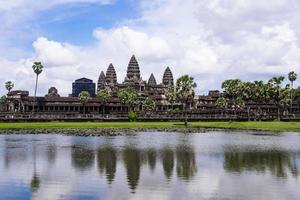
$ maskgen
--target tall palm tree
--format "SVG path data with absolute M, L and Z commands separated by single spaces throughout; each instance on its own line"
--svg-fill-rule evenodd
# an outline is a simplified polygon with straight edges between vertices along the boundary
M 103 104 L 102 110 L 102 114 L 104 115 L 105 107 L 108 100 L 111 96 L 111 94 L 108 88 L 105 87 L 105 88 L 99 90 L 97 94 L 97 96 L 101 101 Z
M 189 100 L 194 98 L 195 93 L 194 90 L 197 86 L 198 85 L 194 82 L 194 78 L 187 75 L 184 75 L 177 79 L 176 86 L 176 94 L 179 100 L 183 103 L 184 109 L 184 113 L 185 117 L 184 122 L 184 124 L 187 128 L 187 108 L 188 102 Z
M 86 104 L 88 101 L 90 97 L 90 96 L 89 92 L 85 91 L 81 91 L 83 92 L 80 92 L 79 97 L 80 101 L 83 105 L 84 109 L 84 114 L 86 114 L 86 107 L 85 109 Z
M 166 89 L 165 94 L 166 98 L 169 103 L 171 104 L 172 109 L 173 111 L 173 105 L 176 100 L 176 92 L 174 86 L 170 86 Z
M 288 78 L 291 83 L 291 88 L 290 97 L 291 103 L 290 108 L 290 112 L 292 112 L 293 98 L 293 91 L 294 93 L 293 88 L 293 84 L 294 82 L 297 78 L 297 74 L 293 71 L 291 71 L 290 73 L 289 71 Z
M 12 81 L 9 81 L 5 82 L 5 87 L 8 91 L 9 93 L 14 87 L 14 83 Z
M 34 92 L 34 98 L 33 113 L 34 111 L 35 103 L 36 99 L 36 95 L 38 82 L 38 78 L 39 76 L 42 72 L 44 67 L 41 63 L 42 62 L 34 62 L 33 66 L 32 67 L 33 70 L 36 75 L 35 89 Z
M 290 87 L 291 86 L 287 85 L 283 88 L 282 89 L 281 85 L 284 80 L 284 77 L 282 76 L 278 76 L 280 77 L 273 77 L 273 78 L 269 80 L 270 94 L 271 99 L 272 99 L 277 107 L 277 117 L 280 122 L 280 117 L 281 113 L 280 112 L 281 108 L 286 108 L 287 104 L 291 101 L 288 101 L 290 89 Z

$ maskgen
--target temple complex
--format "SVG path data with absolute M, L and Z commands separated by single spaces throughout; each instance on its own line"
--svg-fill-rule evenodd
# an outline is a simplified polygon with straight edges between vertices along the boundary
M 0 114 L 0 120 L 15 120 L 19 119 L 24 120 L 33 118 L 37 120 L 78 120 L 82 119 L 95 120 L 127 120 L 128 107 L 122 103 L 118 97 L 118 91 L 123 88 L 132 87 L 137 92 L 139 103 L 135 105 L 133 110 L 138 113 L 140 120 L 179 120 L 183 118 L 183 105 L 179 102 L 169 102 L 166 97 L 166 92 L 169 87 L 174 87 L 174 78 L 170 67 L 166 67 L 162 76 L 162 80 L 158 81 L 152 72 L 150 76 L 147 80 L 143 80 L 141 75 L 139 63 L 133 54 L 127 66 L 127 72 L 123 82 L 119 83 L 117 79 L 117 73 L 113 65 L 109 64 L 105 74 L 103 70 L 99 70 L 99 77 L 96 85 L 92 80 L 85 78 L 77 79 L 72 85 L 72 94 L 67 97 L 60 96 L 58 91 L 55 87 L 51 87 L 45 96 L 34 97 L 30 96 L 28 91 L 10 91 L 7 95 L 6 105 L 2 107 L 2 111 Z M 247 119 L 247 111 L 243 110 L 238 111 L 228 110 L 225 117 L 223 110 L 216 106 L 216 101 L 222 94 L 217 90 L 213 91 L 209 91 L 208 95 L 197 95 L 188 102 L 188 115 L 190 119 L 195 120 L 217 119 L 224 120 L 224 119 L 231 120 L 226 116 L 235 116 L 242 120 Z M 272 119 L 276 118 L 277 112 L 276 106 L 271 102 L 261 106 L 262 113 L 268 113 L 268 117 Z M 142 103 L 147 97 L 152 99 L 155 103 L 155 109 L 150 116 L 146 113 Z M 97 92 L 95 92 L 105 88 L 109 89 L 111 96 L 105 104 L 96 96 Z M 88 91 L 91 96 L 86 104 L 82 103 L 78 96 L 81 91 Z M 253 110 L 258 106 L 248 101 L 249 111 Z M 300 114 L 299 105 L 294 105 L 292 112 Z

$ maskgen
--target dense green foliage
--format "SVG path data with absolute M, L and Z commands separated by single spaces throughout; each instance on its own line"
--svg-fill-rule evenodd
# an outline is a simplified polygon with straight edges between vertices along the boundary
M 128 112 L 128 118 L 130 122 L 136 122 L 138 117 L 138 114 L 135 112 L 132 111 Z
M 128 105 L 129 106 L 129 110 L 131 110 L 134 105 L 137 104 L 138 96 L 137 92 L 131 87 L 127 87 L 127 88 L 120 89 L 118 93 L 118 97 L 120 98 L 122 104 Z
M 280 121 L 280 117 L 284 111 L 287 111 L 289 106 L 292 102 L 291 99 L 292 97 L 291 92 L 291 88 L 289 84 L 283 85 L 284 77 L 282 76 L 271 78 L 268 82 L 258 81 L 248 82 L 244 82 L 238 79 L 225 80 L 222 85 L 223 92 L 223 96 L 217 100 L 217 106 L 218 106 L 224 109 L 231 109 L 235 111 L 241 109 L 247 109 L 249 119 L 249 104 L 246 103 L 252 102 L 252 104 L 256 105 L 256 115 L 259 120 L 262 114 L 261 111 L 261 105 L 271 102 L 275 104 L 277 108 L 277 116 Z M 295 73 L 290 73 L 288 78 L 292 81 L 296 80 L 297 76 Z
M 147 97 L 143 102 L 143 106 L 144 110 L 149 111 L 153 111 L 155 108 L 155 104 L 154 100 L 150 99 L 152 98 Z

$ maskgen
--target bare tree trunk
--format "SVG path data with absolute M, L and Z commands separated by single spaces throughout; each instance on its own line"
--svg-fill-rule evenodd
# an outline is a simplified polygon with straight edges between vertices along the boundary
M 290 99 L 291 97 L 290 104 L 291 104 L 290 107 L 290 113 L 292 114 L 293 100 L 293 81 L 291 81 L 291 86 Z
M 33 108 L 32 112 L 34 115 L 35 109 L 36 97 L 37 89 L 38 79 L 38 75 L 36 75 L 35 89 L 34 94 Z
M 277 118 L 279 122 L 280 120 L 280 108 L 278 106 L 277 111 Z

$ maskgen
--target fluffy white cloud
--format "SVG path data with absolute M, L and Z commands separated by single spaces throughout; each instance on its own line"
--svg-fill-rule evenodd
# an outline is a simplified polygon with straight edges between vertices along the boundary
M 151 72 L 155 73 L 156 79 L 160 83 L 165 66 L 170 66 L 176 78 L 183 73 L 194 76 L 198 85 L 198 92 L 205 92 L 210 89 L 219 89 L 222 81 L 229 78 L 239 78 L 251 80 L 258 79 L 266 80 L 274 75 L 285 75 L 291 70 L 300 71 L 300 51 L 299 40 L 300 28 L 296 20 L 300 7 L 300 3 L 294 0 L 275 0 L 271 2 L 267 0 L 256 1 L 246 0 L 187 0 L 183 3 L 179 0 L 154 0 L 150 2 L 146 0 L 139 0 L 138 4 L 140 12 L 140 17 L 134 20 L 124 21 L 119 26 L 109 29 L 95 28 L 93 35 L 96 39 L 95 43 L 89 46 L 77 46 L 60 41 L 53 41 L 42 37 L 37 39 L 33 44 L 34 54 L 29 58 L 25 58 L 20 61 L 12 62 L 14 66 L 20 65 L 10 78 L 16 80 L 16 74 L 31 73 L 30 66 L 26 68 L 24 64 L 37 59 L 42 61 L 46 66 L 44 76 L 41 80 L 41 94 L 46 93 L 46 88 L 55 84 L 63 94 L 71 93 L 71 82 L 76 78 L 86 76 L 96 81 L 101 70 L 105 71 L 110 62 L 114 64 L 118 74 L 118 82 L 123 81 L 130 56 L 134 53 L 140 62 L 143 79 L 148 79 Z M 52 2 L 57 5 L 69 2 L 61 0 Z M 84 2 L 79 0 L 72 0 L 70 2 Z M 98 1 L 102 4 L 107 1 Z M 27 76 L 26 80 L 33 77 Z
M 40 61 L 48 67 L 63 66 L 69 65 L 73 65 L 77 64 L 77 58 L 73 53 L 71 50 L 72 48 L 71 46 L 67 46 L 55 41 L 50 41 L 46 38 L 42 37 L 39 37 L 33 44 L 33 46 L 37 55 L 36 54 L 36 59 Z

